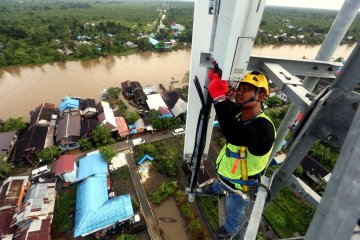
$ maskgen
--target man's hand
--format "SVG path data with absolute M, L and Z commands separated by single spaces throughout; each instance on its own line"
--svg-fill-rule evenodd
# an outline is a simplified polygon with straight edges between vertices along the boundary
M 208 76 L 210 81 L 208 88 L 209 93 L 213 99 L 214 100 L 216 100 L 216 98 L 223 97 L 225 97 L 225 95 L 228 90 L 228 85 L 226 81 L 221 80 L 219 75 L 217 74 L 219 73 L 214 73 L 213 69 L 209 72 Z

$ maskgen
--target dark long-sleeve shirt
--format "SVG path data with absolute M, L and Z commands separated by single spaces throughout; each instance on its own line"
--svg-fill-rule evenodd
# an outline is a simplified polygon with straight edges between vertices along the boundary
M 220 126 L 222 132 L 227 142 L 237 146 L 246 146 L 251 153 L 258 156 L 266 154 L 271 148 L 274 142 L 275 135 L 275 131 L 274 127 L 271 122 L 267 119 L 262 117 L 246 121 L 245 122 L 241 120 L 241 117 L 237 117 L 239 111 L 236 111 L 230 101 L 226 100 L 219 103 L 215 104 L 215 108 L 217 116 Z

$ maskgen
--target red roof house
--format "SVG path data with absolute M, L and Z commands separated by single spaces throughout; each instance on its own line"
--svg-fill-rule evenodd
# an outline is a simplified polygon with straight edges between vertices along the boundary
M 54 171 L 56 176 L 60 176 L 64 182 L 76 182 L 77 180 L 77 174 L 78 170 L 77 166 L 75 162 L 75 156 L 73 155 L 62 155 L 56 162 Z

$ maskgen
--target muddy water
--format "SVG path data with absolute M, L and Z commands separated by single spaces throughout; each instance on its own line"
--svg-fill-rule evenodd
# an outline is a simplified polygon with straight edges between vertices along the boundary
M 45 101 L 52 103 L 58 106 L 61 100 L 65 96 L 78 96 L 84 98 L 90 97 L 99 100 L 102 89 L 112 86 L 120 86 L 120 83 L 126 80 L 135 80 L 140 82 L 143 86 L 150 85 L 157 85 L 161 83 L 168 87 L 172 78 L 181 81 L 185 74 L 189 70 L 190 50 L 177 51 L 162 53 L 153 53 L 149 52 L 133 55 L 121 57 L 109 57 L 86 61 L 79 61 L 38 65 L 14 66 L 0 69 L 0 96 L 2 100 L 0 103 L 0 118 L 16 117 L 19 116 L 27 118 L 29 110 L 36 107 Z M 174 83 L 175 87 L 181 85 L 181 83 Z
M 29 111 L 46 101 L 58 105 L 64 96 L 78 96 L 84 98 L 90 97 L 99 100 L 102 89 L 112 86 L 120 86 L 120 83 L 126 80 L 135 80 L 140 82 L 143 86 L 150 85 L 157 85 L 161 83 L 166 87 L 168 87 L 172 78 L 181 81 L 185 73 L 188 71 L 190 62 L 190 50 L 177 51 L 162 53 L 155 53 L 149 52 L 133 55 L 121 57 L 109 57 L 86 61 L 78 61 L 37 65 L 12 66 L 0 69 L 0 118 L 5 119 L 9 117 L 23 117 L 27 120 Z M 277 46 L 255 47 L 252 54 L 278 57 L 295 58 L 301 58 L 304 56 L 310 59 L 314 58 L 320 46 L 285 45 L 283 46 Z M 347 58 L 354 46 L 340 46 L 334 56 Z M 175 83 L 174 87 L 181 86 L 181 83 Z
M 170 198 L 164 202 L 160 205 L 156 207 L 153 208 L 155 214 L 158 221 L 158 225 L 161 230 L 162 230 L 163 234 L 163 236 L 162 234 L 164 240 L 187 240 L 189 239 L 186 233 L 187 232 L 186 225 L 184 221 L 181 216 L 181 214 L 178 208 L 177 208 L 175 200 L 172 198 Z M 170 218 L 176 220 L 176 222 L 168 222 L 160 220 L 160 218 Z

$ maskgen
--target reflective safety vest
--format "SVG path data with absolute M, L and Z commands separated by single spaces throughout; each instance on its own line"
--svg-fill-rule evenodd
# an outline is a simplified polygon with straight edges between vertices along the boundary
M 231 179 L 237 180 L 241 179 L 241 171 L 240 164 L 235 160 L 237 159 L 235 155 L 239 152 L 240 146 L 233 145 L 229 143 L 227 143 L 220 152 L 216 161 L 217 172 L 220 176 L 229 181 L 233 183 L 237 189 L 242 189 L 240 184 L 231 181 Z M 264 170 L 266 166 L 273 148 L 273 144 L 271 148 L 266 154 L 261 156 L 257 156 L 250 153 L 248 149 L 246 149 L 246 154 L 248 177 L 256 175 L 260 173 Z M 262 117 L 268 120 L 274 125 L 270 119 L 264 113 L 260 113 L 256 118 Z M 275 136 L 276 138 L 276 131 Z

